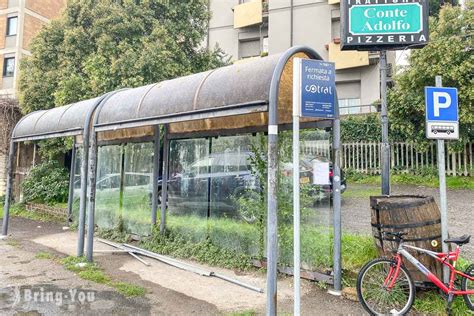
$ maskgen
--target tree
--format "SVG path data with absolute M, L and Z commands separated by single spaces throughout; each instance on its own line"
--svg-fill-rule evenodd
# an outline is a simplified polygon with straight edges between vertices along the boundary
M 473 139 L 474 112 L 472 106 L 474 100 L 473 67 L 474 62 L 473 45 L 474 10 L 472 4 L 468 4 L 468 8 L 464 11 L 459 7 L 445 6 L 440 10 L 439 17 L 431 17 L 430 22 L 430 43 L 422 49 L 413 50 L 409 58 L 409 65 L 394 77 L 395 86 L 389 93 L 389 106 L 391 126 L 391 130 L 401 134 L 406 139 L 422 145 L 427 143 L 425 132 L 425 119 L 424 86 L 435 86 L 435 75 L 442 75 L 444 86 L 454 87 L 458 88 L 460 129 L 460 141 L 453 145 L 460 150 L 462 144 Z
M 47 109 L 94 97 L 122 87 L 135 87 L 197 72 L 224 65 L 221 49 L 216 48 L 210 51 L 202 47 L 207 28 L 209 13 L 206 0 L 168 0 L 70 0 L 62 17 L 46 26 L 33 41 L 31 47 L 32 56 L 23 59 L 21 65 L 20 88 L 20 104 L 23 114 L 40 109 Z

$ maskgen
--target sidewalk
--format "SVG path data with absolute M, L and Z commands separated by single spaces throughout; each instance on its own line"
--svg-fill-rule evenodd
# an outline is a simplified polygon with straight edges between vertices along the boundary
M 50 315 L 56 315 L 65 313 L 98 314 L 103 313 L 121 315 L 187 315 L 191 314 L 204 315 L 231 314 L 237 312 L 253 312 L 264 315 L 266 296 L 218 279 L 201 276 L 175 268 L 146 257 L 151 266 L 146 266 L 126 254 L 97 254 L 94 259 L 103 268 L 105 273 L 115 280 L 140 285 L 146 289 L 147 293 L 144 297 L 126 298 L 109 287 L 82 280 L 72 272 L 68 271 L 60 264 L 50 259 L 36 259 L 37 252 L 43 251 L 62 257 L 76 254 L 76 232 L 63 232 L 60 225 L 52 223 L 42 223 L 20 218 L 13 218 L 10 225 L 13 237 L 5 241 L 0 241 L 0 254 L 2 258 L 0 268 L 0 314 L 33 311 Z M 304 315 L 362 315 L 363 313 L 358 303 L 329 295 L 314 283 L 303 281 L 302 295 L 302 310 Z M 230 270 L 200 265 L 203 267 L 260 287 L 265 287 L 265 275 L 261 272 L 240 273 Z M 291 314 L 293 309 L 292 296 L 292 278 L 281 278 L 279 282 L 279 313 Z M 42 286 L 44 292 L 60 292 L 63 297 L 61 304 L 54 302 L 32 302 L 26 300 L 25 293 L 41 291 Z M 95 301 L 83 303 L 64 298 L 70 290 L 87 291 L 95 293 Z M 12 308 L 17 286 L 23 294 L 19 303 Z M 100 243 L 95 244 L 96 249 L 111 249 Z

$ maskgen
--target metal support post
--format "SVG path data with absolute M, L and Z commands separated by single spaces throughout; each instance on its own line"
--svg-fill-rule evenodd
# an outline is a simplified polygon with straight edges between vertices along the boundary
M 294 283 L 294 315 L 300 315 L 301 293 L 300 266 L 301 268 L 300 247 L 300 182 L 299 151 L 300 147 L 299 130 L 300 126 L 299 123 L 299 106 L 300 104 L 298 96 L 300 84 L 294 84 L 293 99 L 293 177 L 293 221 L 294 255 L 293 271 Z M 294 59 L 294 74 L 299 74 L 301 67 L 301 60 Z M 294 77 L 294 81 L 298 79 Z
M 441 229 L 442 251 L 446 254 L 449 250 L 448 244 L 444 243 L 444 240 L 448 238 L 448 227 L 447 204 L 446 183 L 445 160 L 445 141 L 442 139 L 437 139 L 437 158 L 438 162 L 439 184 L 440 200 L 441 222 Z M 443 265 L 443 280 L 445 284 L 449 284 L 449 271 L 448 267 Z M 442 76 L 436 76 L 435 79 L 436 83 L 436 87 L 442 87 Z
M 76 147 L 76 139 L 74 136 L 74 139 L 71 158 L 70 170 L 69 187 L 68 204 L 67 215 L 68 213 L 67 220 L 67 225 L 69 226 L 72 221 L 72 216 L 74 196 L 74 189 L 75 171 Z
M 160 126 L 156 124 L 154 132 L 154 147 L 153 166 L 152 193 L 152 225 L 156 225 L 157 217 L 158 204 L 159 194 L 158 189 L 159 191 L 158 182 L 159 175 L 160 159 Z
M 96 185 L 97 158 L 97 134 L 92 126 L 91 140 L 90 138 L 89 161 L 89 172 L 88 177 L 89 181 L 88 200 L 89 201 L 87 219 L 88 219 L 87 232 L 87 260 L 91 262 L 93 261 L 93 243 L 95 223 L 95 207 Z
M 166 213 L 167 209 L 168 191 L 168 184 L 169 162 L 169 134 L 168 136 L 169 130 L 169 126 L 166 124 L 164 127 L 164 136 L 163 140 L 164 144 L 163 155 L 163 162 L 162 185 L 161 207 L 160 222 L 160 233 L 164 235 L 166 228 Z
M 387 94 L 387 62 L 386 51 L 382 50 L 380 53 L 380 79 L 381 101 L 381 114 L 382 136 L 382 142 L 381 146 L 382 154 L 382 168 L 381 172 L 382 182 L 382 195 L 390 195 L 390 146 L 388 138 L 388 117 Z
M 267 220 L 267 315 L 276 315 L 277 301 L 277 283 L 278 240 L 277 205 L 277 188 L 278 182 L 277 178 L 278 160 L 278 125 L 269 125 L 268 140 L 268 194 L 267 205 L 268 209 Z
M 342 270 L 341 255 L 342 243 L 341 236 L 342 232 L 341 217 L 341 180 L 340 157 L 340 126 L 339 109 L 336 105 L 335 110 L 335 119 L 333 122 L 333 199 L 334 245 L 333 260 L 334 282 L 334 291 L 330 291 L 331 294 L 337 295 L 341 295 L 342 287 Z
M 16 143 L 11 139 L 10 144 L 9 153 L 7 167 L 7 173 L 6 186 L 5 197 L 3 217 L 2 232 L 0 239 L 7 238 L 8 234 L 9 216 L 10 205 L 12 198 L 13 173 L 15 157 L 16 155 Z

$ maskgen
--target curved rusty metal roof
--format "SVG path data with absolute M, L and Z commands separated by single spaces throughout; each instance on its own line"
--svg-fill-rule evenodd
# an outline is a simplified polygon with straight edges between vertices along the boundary
M 26 140 L 31 140 L 48 138 L 60 136 L 70 136 L 82 134 L 87 115 L 102 98 L 101 96 L 96 98 L 87 100 L 48 110 L 44 110 L 33 112 L 23 117 L 17 124 L 13 132 L 12 137 L 15 141 Z
M 266 111 L 272 75 L 280 55 L 275 55 L 216 69 L 170 80 L 117 93 L 102 104 L 98 111 L 96 121 L 97 130 L 106 130 L 155 124 L 225 116 L 230 114 L 234 115 Z
M 256 114 L 267 111 L 272 78 L 278 63 L 284 53 L 242 62 L 208 71 L 136 88 L 117 91 L 105 98 L 103 96 L 48 110 L 33 112 L 21 119 L 14 131 L 12 137 L 14 141 L 30 140 L 82 134 L 86 124 L 86 118 L 95 110 L 95 118 L 93 122 L 97 131 L 104 131 L 158 124 L 168 123 L 194 124 L 194 130 L 207 130 L 211 124 L 208 120 L 217 120 L 225 125 L 225 117 L 246 114 L 251 114 L 247 119 L 242 115 L 237 120 L 257 123 Z M 282 79 L 286 97 L 280 97 L 280 103 L 291 103 L 292 67 L 289 60 Z M 302 53 L 296 53 L 292 56 L 307 57 Z M 301 51 L 306 51 L 310 48 L 300 47 Z M 263 119 L 258 124 L 262 125 Z M 192 123 L 182 122 L 195 121 Z M 196 124 L 202 122 L 207 124 Z

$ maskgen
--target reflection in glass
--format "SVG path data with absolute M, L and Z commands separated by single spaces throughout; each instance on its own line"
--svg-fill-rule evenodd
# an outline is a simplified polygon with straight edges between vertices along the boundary
M 81 166 L 83 150 L 81 146 L 76 148 L 75 160 L 73 165 L 74 179 L 73 183 L 74 185 L 73 195 L 72 214 L 72 224 L 78 224 L 80 201 L 81 177 Z
M 172 229 L 178 232 L 184 237 L 194 242 L 198 242 L 207 239 L 207 222 L 209 199 L 208 201 L 210 158 L 208 154 L 210 141 L 207 139 L 186 139 L 184 140 L 173 140 L 170 144 L 170 152 L 168 202 L 167 226 Z
M 102 146 L 98 148 L 97 172 L 96 191 L 95 225 L 103 229 L 117 229 L 121 230 L 121 212 L 120 208 L 121 204 L 121 196 L 120 192 L 122 165 L 122 145 L 113 145 L 109 146 Z
M 124 166 L 123 193 L 122 202 L 123 200 L 122 210 L 123 228 L 125 232 L 131 233 L 143 236 L 151 234 L 151 199 L 152 195 L 153 165 L 153 152 L 154 148 L 153 143 L 134 143 L 125 145 Z

